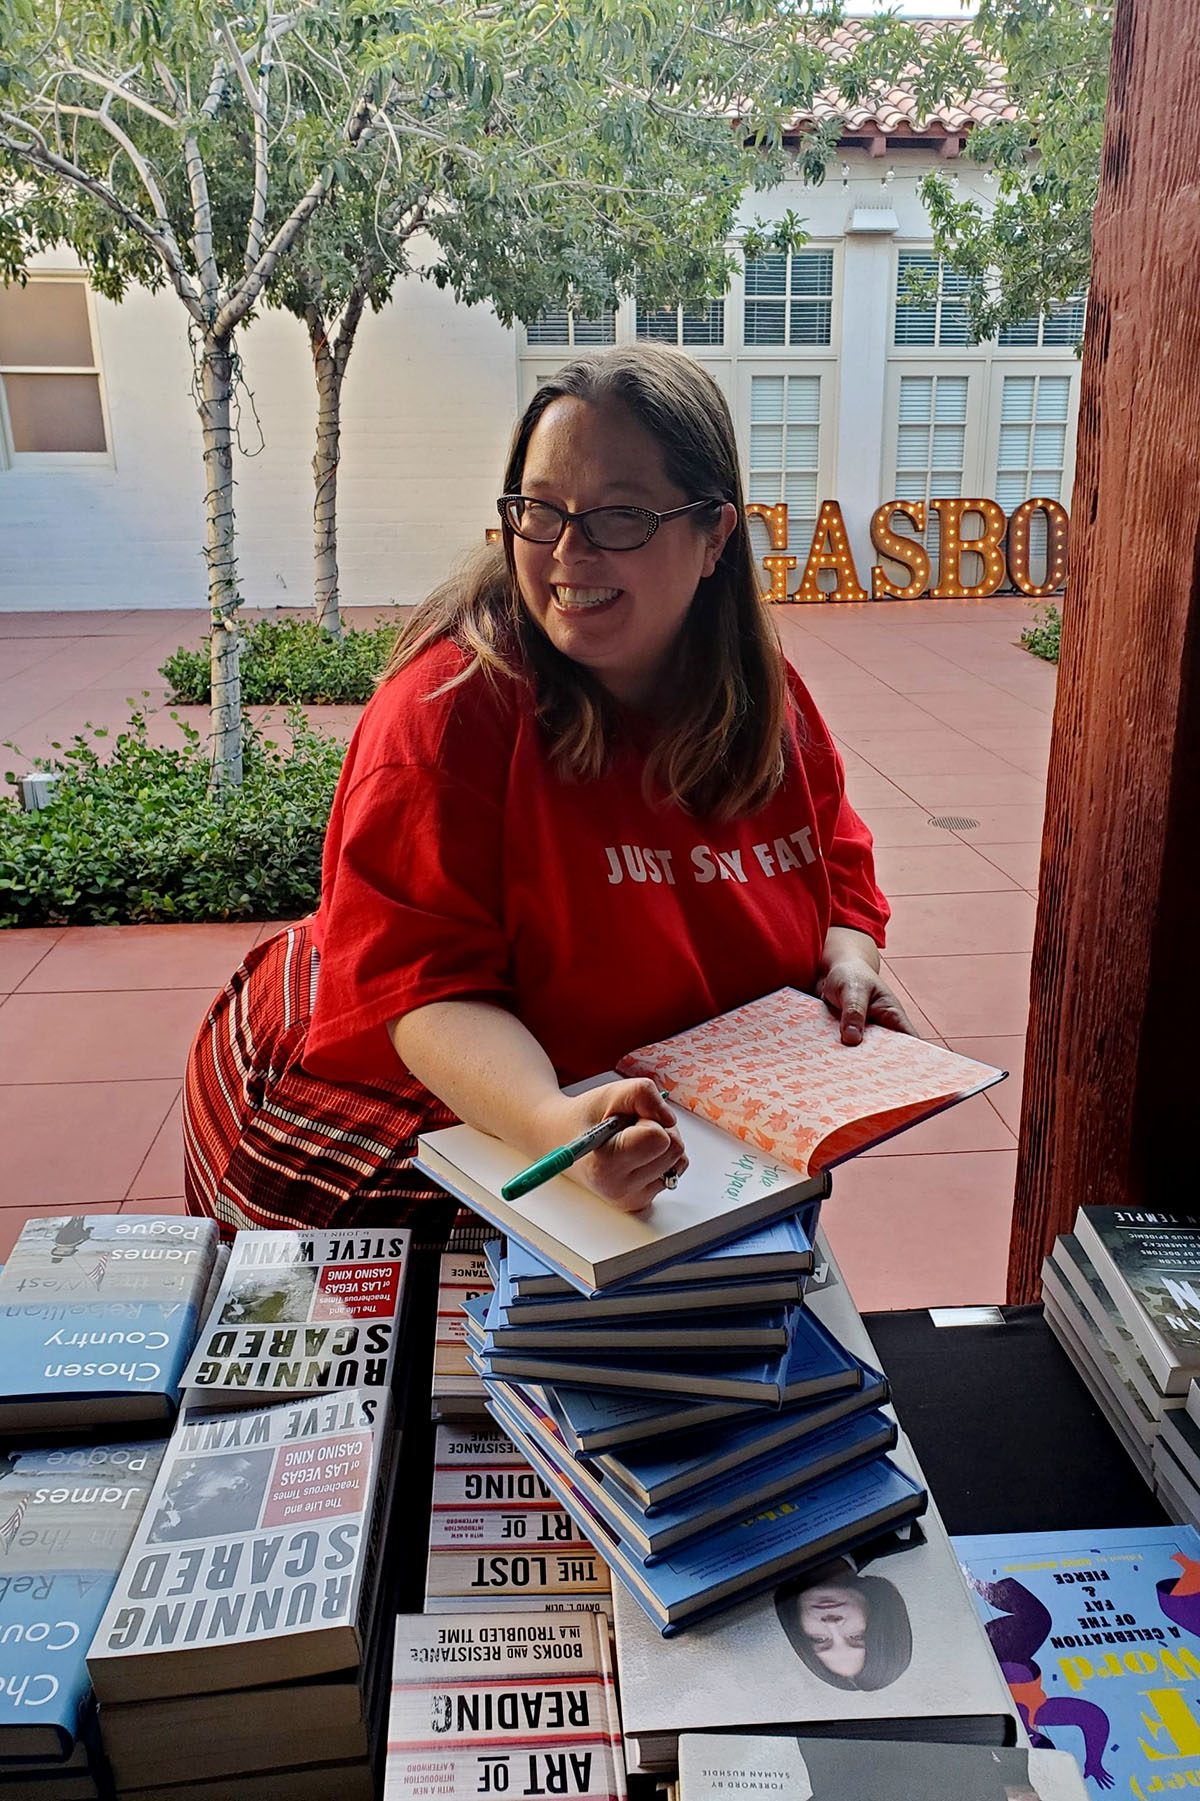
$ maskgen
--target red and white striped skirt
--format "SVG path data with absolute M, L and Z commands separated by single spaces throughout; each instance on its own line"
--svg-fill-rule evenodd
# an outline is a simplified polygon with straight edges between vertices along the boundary
M 225 1237 L 241 1228 L 336 1228 L 417 1223 L 449 1206 L 445 1193 L 412 1166 L 417 1134 L 432 1123 L 417 1102 L 378 1088 L 333 1083 L 307 1074 L 302 1061 L 319 972 L 319 955 L 304 921 L 255 946 L 210 1008 L 189 1055 L 184 1090 L 185 1195 L 189 1212 L 215 1217 Z

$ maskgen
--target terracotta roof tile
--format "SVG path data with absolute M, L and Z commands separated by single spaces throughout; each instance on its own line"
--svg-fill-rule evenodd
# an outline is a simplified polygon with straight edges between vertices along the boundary
M 1007 95 L 1002 65 L 985 55 L 965 26 L 954 20 L 904 20 L 915 27 L 922 37 L 931 40 L 950 32 L 961 35 L 979 57 L 983 80 L 980 88 L 964 99 L 938 106 L 928 115 L 919 114 L 915 92 L 903 86 L 888 88 L 850 107 L 834 90 L 818 94 L 810 111 L 796 115 L 792 128 L 798 130 L 811 123 L 840 118 L 847 135 L 873 129 L 889 134 L 932 131 L 950 135 L 964 132 L 979 124 L 990 124 L 1015 118 L 1018 111 Z M 847 54 L 866 37 L 870 21 L 851 19 L 838 26 L 829 42 L 833 55 Z

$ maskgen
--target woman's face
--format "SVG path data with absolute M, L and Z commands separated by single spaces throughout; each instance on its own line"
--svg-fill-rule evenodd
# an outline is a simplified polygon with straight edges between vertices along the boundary
M 801 1631 L 808 1637 L 819 1660 L 833 1675 L 852 1680 L 861 1673 L 866 1659 L 867 1611 L 865 1602 L 857 1591 L 833 1583 L 803 1591 L 799 1597 L 799 1616 Z
M 669 666 L 670 654 L 701 579 L 712 572 L 737 518 L 735 507 L 726 504 L 714 525 L 697 526 L 695 514 L 666 522 L 639 550 L 611 551 L 594 547 L 577 524 L 571 523 L 554 546 L 512 539 L 517 581 L 526 609 L 559 651 L 590 671 L 619 702 L 637 707 L 650 702 Z M 562 396 L 550 404 L 535 425 L 527 449 L 519 491 L 575 512 L 606 505 L 639 506 L 663 513 L 699 497 L 682 491 L 667 475 L 658 443 L 620 402 L 594 403 Z

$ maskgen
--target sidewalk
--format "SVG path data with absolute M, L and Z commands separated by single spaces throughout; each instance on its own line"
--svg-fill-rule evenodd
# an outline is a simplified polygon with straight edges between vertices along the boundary
M 849 794 L 875 834 L 880 882 L 894 904 L 885 965 L 923 1034 L 1012 1070 L 1009 1081 L 842 1168 L 826 1217 L 830 1237 L 862 1309 L 1003 1299 L 1045 776 L 1056 672 L 1016 646 L 1030 609 L 1019 599 L 780 609 L 778 617 L 787 652 L 805 677 L 844 752 Z M 273 925 L 251 924 L 0 932 L 0 1136 L 7 1168 L 0 1189 L 0 1259 L 29 1211 L 177 1210 L 182 1206 L 178 1099 L 187 1047 L 208 1001 L 252 943 Z M 27 764 L 84 723 L 119 727 L 128 717 L 128 703 L 162 704 L 158 664 L 180 643 L 196 643 L 205 626 L 202 613 L 128 612 L 66 615 L 0 614 L 0 739 L 15 739 Z M 311 709 L 321 727 L 347 736 L 358 709 Z

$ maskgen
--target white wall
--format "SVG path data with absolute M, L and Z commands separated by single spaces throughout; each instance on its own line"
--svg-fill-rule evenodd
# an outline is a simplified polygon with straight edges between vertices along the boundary
M 449 560 L 477 541 L 491 518 L 517 398 L 514 338 L 486 307 L 464 308 L 429 283 L 404 281 L 391 305 L 361 323 L 343 395 L 343 454 L 339 491 L 341 569 L 345 603 L 366 605 L 416 599 L 445 574 Z M 201 438 L 193 402 L 185 311 L 173 293 L 134 290 L 119 307 L 95 296 L 93 313 L 112 457 L 90 464 L 0 468 L 0 610 L 197 606 L 205 604 Z M 238 455 L 235 466 L 241 590 L 248 605 L 306 606 L 312 596 L 311 521 L 315 387 L 304 325 L 286 314 L 267 312 L 238 340 L 266 446 L 256 455 Z M 243 395 L 242 442 L 252 452 L 260 442 L 250 408 Z M 48 271 L 72 267 L 67 257 L 46 255 L 31 266 Z
M 509 433 L 519 401 L 568 351 L 522 352 L 521 336 L 501 327 L 490 309 L 460 307 L 448 294 L 414 278 L 401 283 L 384 313 L 363 319 L 344 391 L 339 543 L 343 601 L 356 606 L 415 600 L 430 589 L 491 522 Z M 134 291 L 120 307 L 95 297 L 93 311 L 112 455 L 95 466 L 0 467 L 0 609 L 198 606 L 204 603 L 202 467 L 183 308 L 173 293 Z M 895 450 L 895 421 L 887 412 L 897 242 L 927 246 L 930 233 L 917 186 L 934 159 L 918 152 L 878 159 L 852 151 L 815 190 L 796 180 L 745 199 L 743 219 L 800 213 L 814 242 L 839 246 L 831 346 L 767 351 L 740 346 L 733 321 L 740 321 L 739 281 L 731 291 L 725 348 L 698 352 L 722 382 L 744 433 L 750 375 L 755 368 L 820 362 L 835 397 L 822 431 L 821 492 L 841 500 L 862 578 L 869 581 L 868 518 L 882 500 Z M 288 315 L 268 311 L 239 340 L 265 443 L 260 453 L 238 456 L 235 468 L 241 591 L 248 605 L 304 607 L 311 601 L 311 510 L 315 391 L 304 327 Z M 846 235 L 855 207 L 890 208 L 898 227 L 892 235 Z M 985 201 L 991 191 L 981 171 L 965 163 L 939 163 Z M 989 351 L 981 349 L 972 391 L 984 403 Z M 243 444 L 256 451 L 258 432 L 247 403 L 243 406 Z M 980 431 L 976 479 L 986 481 L 986 458 Z M 618 333 L 632 335 L 632 309 L 626 306 Z M 47 270 L 70 265 L 47 255 L 36 265 Z M 1069 351 L 1055 366 L 1078 369 Z M 917 352 L 938 364 L 947 351 Z

